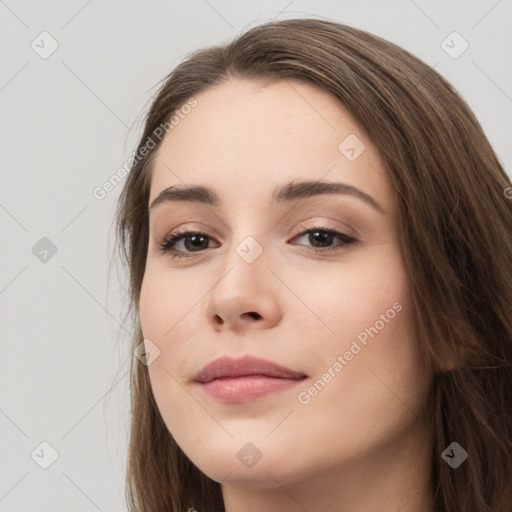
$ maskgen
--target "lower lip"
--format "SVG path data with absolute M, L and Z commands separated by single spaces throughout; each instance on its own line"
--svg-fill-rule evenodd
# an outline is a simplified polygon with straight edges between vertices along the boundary
M 277 378 L 261 376 L 250 376 L 246 377 L 217 379 L 201 385 L 206 394 L 215 399 L 223 402 L 230 403 L 246 402 L 262 398 L 272 393 L 288 389 L 296 385 L 304 379 L 299 379 Z

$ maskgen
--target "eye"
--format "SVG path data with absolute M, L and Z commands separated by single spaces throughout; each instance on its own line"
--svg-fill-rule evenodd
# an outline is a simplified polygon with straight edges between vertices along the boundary
M 182 229 L 174 232 L 167 236 L 159 245 L 161 251 L 175 258 L 187 257 L 195 253 L 200 252 L 209 247 L 209 241 L 214 240 L 204 233 Z M 333 229 L 326 227 L 315 227 L 304 231 L 294 237 L 294 239 L 306 237 L 306 241 L 314 246 L 309 251 L 315 253 L 330 252 L 338 250 L 349 245 L 357 243 L 355 238 Z M 176 244 L 183 242 L 183 248 L 179 250 L 174 249 Z M 336 246 L 331 246 L 337 238 L 339 241 Z M 305 245 L 292 243 L 292 245 Z
M 355 238 L 328 227 L 319 226 L 317 227 L 308 229 L 302 232 L 294 238 L 304 238 L 307 242 L 312 244 L 313 248 L 312 252 L 319 253 L 328 251 L 332 252 L 357 242 Z M 336 238 L 340 242 L 334 246 L 332 245 Z
M 177 230 L 169 235 L 159 244 L 161 251 L 172 256 L 173 259 L 177 257 L 181 258 L 183 256 L 189 256 L 186 251 L 199 252 L 203 249 L 208 248 L 208 240 L 212 240 L 209 236 L 201 232 L 189 231 L 185 230 Z M 178 251 L 174 249 L 174 246 L 183 240 L 185 252 L 182 249 Z

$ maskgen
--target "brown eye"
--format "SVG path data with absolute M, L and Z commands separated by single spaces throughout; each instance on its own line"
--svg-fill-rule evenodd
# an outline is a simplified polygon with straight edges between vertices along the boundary
M 182 232 L 174 233 L 165 238 L 160 244 L 160 247 L 163 252 L 171 254 L 174 257 L 188 256 L 187 252 L 199 252 L 208 248 L 208 243 L 211 239 L 209 236 L 203 233 L 190 231 L 184 231 Z M 176 251 L 174 247 L 179 241 L 183 241 L 184 248 Z
M 172 256 L 172 259 L 191 256 L 194 253 L 198 253 L 202 252 L 206 249 L 211 248 L 208 243 L 214 240 L 205 233 L 184 230 L 172 233 L 165 238 L 159 245 L 161 251 Z M 296 236 L 295 239 L 307 236 L 306 243 L 292 244 L 293 245 L 306 245 L 308 242 L 312 246 L 311 251 L 317 253 L 335 251 L 357 242 L 355 238 L 330 228 L 316 227 L 305 231 Z M 182 247 L 177 250 L 175 246 L 182 241 Z M 337 245 L 333 245 L 337 240 Z
M 307 236 L 306 241 L 312 245 L 313 252 L 332 251 L 339 247 L 342 247 L 356 243 L 356 239 L 343 233 L 328 228 L 316 227 L 303 232 L 295 238 L 301 238 Z M 334 248 L 332 245 L 337 239 L 340 241 Z M 297 244 L 301 246 L 305 244 Z

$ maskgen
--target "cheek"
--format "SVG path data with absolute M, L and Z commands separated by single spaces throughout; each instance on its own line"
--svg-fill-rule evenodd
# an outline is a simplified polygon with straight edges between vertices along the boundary
M 188 298 L 190 294 L 184 293 L 174 279 L 164 272 L 159 272 L 149 267 L 146 272 L 141 289 L 139 312 L 141 326 L 144 337 L 150 339 L 160 350 L 159 356 L 147 368 L 154 397 L 167 429 L 179 439 L 194 437 L 194 433 L 189 426 L 200 420 L 200 410 L 194 407 L 194 403 L 183 386 L 186 371 L 182 370 L 188 363 L 197 368 L 199 362 L 195 362 L 197 351 L 191 349 L 189 340 L 193 338 L 193 329 L 188 320 L 187 312 L 192 313 Z
M 402 260 L 396 252 L 383 248 L 379 258 L 357 260 L 349 271 L 337 273 L 334 278 L 326 275 L 315 281 L 308 281 L 307 290 L 308 303 L 332 332 L 322 335 L 322 350 L 311 354 L 314 359 L 314 375 L 309 388 L 302 388 L 300 403 L 304 405 L 304 427 L 315 429 L 320 424 L 333 424 L 346 438 L 370 444 L 373 435 L 377 441 L 383 436 L 395 434 L 415 420 L 415 413 L 420 414 L 425 404 L 429 381 L 424 356 L 420 346 L 412 300 Z M 315 435 L 312 429 L 308 435 Z
M 317 266 L 313 276 L 299 269 L 289 268 L 280 273 L 284 282 L 291 283 L 295 295 L 304 302 L 297 301 L 292 296 L 286 304 L 293 321 L 300 324 L 308 340 L 316 330 L 322 338 L 323 346 L 342 349 L 345 343 L 360 335 L 364 338 L 366 330 L 378 322 L 377 327 L 379 332 L 384 325 L 386 333 L 395 327 L 390 324 L 398 324 L 393 320 L 398 317 L 405 318 L 407 314 L 398 313 L 397 309 L 405 308 L 410 300 L 409 286 L 400 256 L 392 245 L 383 245 L 365 253 L 359 253 L 353 257 L 347 257 L 342 264 L 326 264 Z
M 291 452 L 296 451 L 294 432 L 299 432 L 304 444 L 315 447 L 315 464 L 326 467 L 334 467 L 342 461 L 353 461 L 369 453 L 382 453 L 384 458 L 393 456 L 386 451 L 386 446 L 395 446 L 400 439 L 406 439 L 415 428 L 425 408 L 429 386 L 429 379 L 425 362 L 419 343 L 413 309 L 406 287 L 391 288 L 381 296 L 385 308 L 378 301 L 361 304 L 360 308 L 353 307 L 352 314 L 347 316 L 344 311 L 336 315 L 337 323 L 332 324 L 338 335 L 335 342 L 324 345 L 321 355 L 315 362 L 316 370 L 308 384 L 297 390 L 294 418 L 276 434 L 272 445 Z
M 174 324 L 186 313 L 185 302 L 187 302 L 187 293 L 173 277 L 167 273 L 150 267 L 146 269 L 141 289 L 139 311 L 139 315 L 142 328 L 145 337 L 149 338 L 162 339 L 166 337 L 166 333 L 170 335 Z
M 189 276 L 185 282 L 167 269 L 149 264 L 145 273 L 141 289 L 139 309 L 139 317 L 144 338 L 149 339 L 157 346 L 160 352 L 158 357 L 148 368 L 154 394 L 166 421 L 169 416 L 169 406 L 186 409 L 190 399 L 181 384 L 190 378 L 192 373 L 196 371 L 201 365 L 203 353 L 201 351 L 204 341 L 198 335 L 198 329 L 197 314 L 199 307 L 198 300 L 203 294 L 200 288 L 191 284 Z

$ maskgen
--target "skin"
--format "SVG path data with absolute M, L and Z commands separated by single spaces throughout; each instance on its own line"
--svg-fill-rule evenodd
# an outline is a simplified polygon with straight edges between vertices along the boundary
M 424 364 L 404 264 L 397 243 L 397 200 L 376 149 L 346 109 L 325 91 L 297 80 L 267 82 L 233 79 L 196 95 L 197 105 L 164 137 L 153 170 L 149 203 L 164 189 L 175 184 L 201 184 L 214 188 L 222 200 L 219 207 L 181 201 L 164 203 L 151 210 L 149 247 L 140 301 L 140 318 L 144 336 L 157 346 L 161 354 L 148 366 L 153 392 L 166 427 L 192 462 L 211 479 L 220 482 L 227 511 L 368 511 L 433 512 L 429 475 L 431 443 L 423 414 L 430 380 Z M 208 397 L 192 377 L 208 363 L 222 355 L 237 357 L 250 354 L 307 374 L 308 378 L 296 386 L 246 403 L 226 404 Z M 271 203 L 273 188 L 291 181 L 309 180 L 346 183 L 367 193 L 383 208 L 384 214 L 354 195 L 325 194 L 281 204 Z M 385 315 L 394 303 L 402 307 L 338 372 L 332 369 L 337 357 L 344 355 L 358 335 Z M 176 242 L 173 249 L 190 255 L 179 259 L 162 252 L 158 244 L 179 226 L 208 236 L 198 253 L 189 239 Z M 314 249 L 323 246 L 303 232 L 321 226 L 355 237 L 358 243 L 343 246 L 337 237 L 331 239 L 328 252 L 315 254 Z M 235 250 L 248 235 L 256 239 L 263 252 L 249 264 Z M 353 162 L 338 147 L 348 134 L 355 134 L 366 147 Z M 261 452 L 261 458 L 249 468 L 236 455 L 250 441 Z M 330 369 L 331 379 L 307 404 L 297 399 Z

